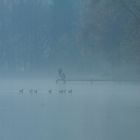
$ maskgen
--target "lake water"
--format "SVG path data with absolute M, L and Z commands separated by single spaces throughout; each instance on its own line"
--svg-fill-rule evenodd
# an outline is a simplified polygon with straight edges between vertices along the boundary
M 0 81 L 0 140 L 140 140 L 140 83 L 126 82 L 96 82 L 92 84 L 88 83 L 77 82 L 62 84 L 61 83 L 57 84 L 52 80 L 26 80 L 4 80 Z

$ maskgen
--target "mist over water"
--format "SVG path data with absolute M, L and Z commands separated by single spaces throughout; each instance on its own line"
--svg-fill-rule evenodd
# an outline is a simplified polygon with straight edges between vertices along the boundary
M 140 31 L 139 25 L 140 21 L 140 4 L 139 0 L 107 0 L 50 0 L 0 0 L 0 140 L 140 140 L 140 98 L 139 94 L 140 88 Z
M 140 137 L 139 133 L 140 125 L 140 98 L 139 94 L 140 88 L 139 83 L 131 83 L 127 82 L 123 83 L 111 82 L 98 82 L 93 84 L 87 83 L 78 83 L 56 84 L 53 79 L 50 83 L 50 81 L 42 80 L 38 81 L 28 79 L 27 81 L 23 80 L 16 80 L 9 82 L 1 83 L 2 86 L 0 90 L 0 138 L 3 139 L 17 140 L 21 139 L 25 140 L 44 140 L 49 139 L 53 140 L 60 139 L 71 139 L 88 140 L 97 139 L 110 140 L 114 139 L 115 140 L 119 139 L 122 140 L 126 139 L 129 140 L 133 139 L 138 140 Z M 31 92 L 31 89 L 36 90 L 39 92 L 35 93 Z M 20 88 L 24 88 L 24 92 L 20 93 Z M 68 92 L 72 89 L 72 93 Z

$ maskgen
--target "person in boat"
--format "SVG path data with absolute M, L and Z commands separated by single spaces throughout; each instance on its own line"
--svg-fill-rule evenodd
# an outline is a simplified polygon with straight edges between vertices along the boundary
M 59 81 L 63 81 L 65 84 L 66 80 L 66 76 L 62 69 L 59 69 L 58 72 L 59 79 L 56 80 Z

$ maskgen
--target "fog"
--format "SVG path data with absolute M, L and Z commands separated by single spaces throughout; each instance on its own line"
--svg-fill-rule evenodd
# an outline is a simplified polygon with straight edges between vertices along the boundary
M 63 140 L 127 140 L 139 140 L 140 136 L 139 132 L 140 126 L 140 98 L 139 94 L 140 88 L 140 20 L 140 2 L 137 0 L 107 0 L 38 0 L 0 0 L 0 140 Z
M 133 1 L 131 0 L 120 0 L 116 2 L 112 0 L 106 1 L 102 0 L 98 1 L 94 0 L 86 0 L 88 1 L 80 0 L 58 0 L 60 1 L 54 0 L 1 0 L 0 5 L 0 70 L 1 76 L 8 77 L 12 76 L 15 77 L 29 77 L 47 76 L 54 77 L 55 74 L 58 68 L 62 68 L 71 75 L 75 75 L 80 76 L 84 75 L 88 76 L 89 74 L 93 76 L 99 75 L 101 79 L 103 74 L 107 77 L 127 79 L 139 79 L 140 63 L 140 57 L 139 36 L 140 32 L 139 27 L 140 17 L 139 6 L 140 4 L 138 0 Z

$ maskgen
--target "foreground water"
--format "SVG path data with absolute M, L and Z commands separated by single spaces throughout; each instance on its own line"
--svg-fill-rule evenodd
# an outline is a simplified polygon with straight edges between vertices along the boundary
M 2 80 L 0 83 L 0 140 L 140 140 L 140 83 L 122 82 L 123 83 L 115 82 L 96 82 L 92 84 L 79 82 L 73 83 L 68 83 L 64 85 L 60 83 L 56 85 L 53 80 L 29 80 Z

